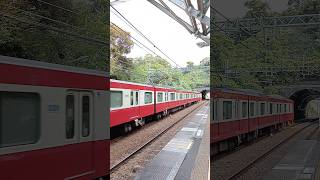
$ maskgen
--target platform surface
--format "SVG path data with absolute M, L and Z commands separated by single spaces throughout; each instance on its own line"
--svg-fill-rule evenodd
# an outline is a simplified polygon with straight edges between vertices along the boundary
M 205 139 L 209 137 L 209 106 L 207 105 L 194 112 L 193 112 L 191 116 L 186 117 L 188 122 L 184 126 L 168 143 L 147 165 L 135 178 L 135 180 L 176 180 L 197 179 L 201 180 L 203 179 L 208 180 L 209 178 L 208 174 L 209 170 L 209 140 Z
M 314 140 L 301 140 L 294 144 L 288 152 L 281 160 L 277 165 L 273 167 L 273 168 L 263 180 L 271 180 L 269 179 L 276 180 L 316 180 L 317 172 L 319 171 L 318 167 L 320 158 L 320 145 L 318 141 Z

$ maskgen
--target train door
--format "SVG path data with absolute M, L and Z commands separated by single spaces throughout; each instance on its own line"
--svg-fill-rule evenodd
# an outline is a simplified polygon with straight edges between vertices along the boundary
M 139 91 L 133 91 L 133 97 L 134 95 L 133 100 L 134 102 L 133 103 L 135 107 L 135 116 L 140 117 L 140 105 L 139 107 L 140 102 L 140 98 L 138 97 L 140 97 L 139 93 L 140 95 Z
M 280 121 L 280 105 L 278 104 L 276 104 L 276 124 L 277 122 L 276 128 L 278 128 Z
M 66 124 L 66 137 L 73 141 L 75 144 L 72 146 L 74 147 L 72 157 L 73 155 L 74 163 L 78 166 L 77 170 L 78 174 L 74 174 L 74 176 L 78 176 L 81 174 L 89 175 L 94 173 L 93 170 L 94 146 L 93 146 L 94 114 L 93 115 L 94 109 L 94 101 L 92 93 L 88 91 L 71 91 L 67 93 L 66 104 L 66 116 L 67 121 Z M 73 123 L 71 123 L 71 119 L 74 119 Z M 73 118 L 71 117 L 73 113 Z

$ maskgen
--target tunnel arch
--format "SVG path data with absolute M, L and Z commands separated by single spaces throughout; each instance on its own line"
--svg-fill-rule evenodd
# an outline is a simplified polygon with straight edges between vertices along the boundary
M 307 104 L 311 101 L 315 99 L 320 98 L 320 91 L 312 88 L 304 88 L 306 89 L 301 89 L 297 90 L 289 96 L 290 99 L 294 101 L 294 113 L 295 119 L 302 119 L 306 117 L 306 110 Z

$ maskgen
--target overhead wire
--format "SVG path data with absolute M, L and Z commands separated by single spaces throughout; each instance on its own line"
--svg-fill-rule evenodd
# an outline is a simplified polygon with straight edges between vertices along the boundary
M 84 28 L 70 24 L 65 22 L 50 18 L 46 16 L 40 15 L 35 13 L 29 12 L 31 11 L 26 11 L 16 7 L 12 7 L 19 11 L 24 12 L 22 13 L 26 13 L 32 16 L 33 14 L 33 16 L 37 16 L 37 17 L 45 19 L 59 24 L 72 28 L 79 31 L 85 31 L 89 33 L 92 33 L 92 35 L 101 36 L 94 33 L 96 32 L 92 32 Z
M 128 36 L 132 38 L 132 39 L 136 41 L 142 46 L 149 50 L 151 52 L 156 56 L 162 57 L 156 53 L 149 48 L 141 42 L 135 38 L 129 33 L 128 32 Z M 121 30 L 126 33 L 127 33 L 114 23 L 112 23 L 113 25 L 117 27 L 118 28 L 114 28 L 115 30 L 119 32 L 119 30 Z
M 67 30 L 45 24 L 38 22 L 33 21 L 29 19 L 23 18 L 10 14 L 3 12 L 0 15 L 6 17 L 4 18 L 10 19 L 24 23 L 40 27 L 49 30 L 67 35 L 71 36 L 72 37 L 84 40 L 98 44 L 104 45 L 108 45 L 108 43 L 107 42 L 103 40 L 90 37 L 80 34 L 77 32 L 71 32 Z M 62 24 L 66 26 L 74 28 L 72 30 L 84 31 L 92 33 L 94 33 L 80 27 L 69 24 L 65 22 L 54 19 L 41 15 L 37 14 L 27 11 L 21 9 L 13 6 L 10 6 L 11 7 L 25 14 L 29 14 L 29 17 L 36 16 L 40 18 L 46 19 L 46 20 L 57 23 Z M 40 2 L 46 2 L 41 0 L 36 0 Z M 9 5 L 6 5 L 6 7 L 9 7 Z M 53 6 L 56 7 L 58 6 Z M 61 8 L 63 7 L 58 7 Z
M 59 9 L 66 11 L 70 13 L 76 14 L 77 15 L 81 15 L 79 13 L 75 12 L 72 10 L 59 6 L 48 2 L 43 0 L 35 0 L 41 3 L 46 4 Z
M 225 19 L 229 22 L 233 24 L 233 22 L 227 17 L 222 13 L 215 8 L 211 5 L 210 4 L 210 8 L 211 8 L 215 11 Z M 255 50 L 251 48 L 242 42 L 240 40 L 239 44 L 240 44 L 249 50 L 250 50 L 252 51 L 248 51 L 252 54 L 256 56 L 260 55 L 256 52 L 254 52 Z M 212 24 L 216 27 L 221 31 L 225 33 L 226 34 L 227 34 L 226 30 L 222 29 L 221 27 L 214 22 Z M 248 35 L 252 35 L 251 33 L 247 31 L 240 27 L 241 30 L 245 31 Z M 219 70 L 221 71 L 211 71 L 213 72 L 217 72 L 215 73 L 222 72 L 223 72 L 223 70 Z M 260 41 L 261 40 L 256 40 L 261 44 L 263 45 L 265 44 Z M 231 37 L 227 36 L 229 39 L 233 39 Z
M 165 53 L 158 47 L 148 38 L 138 29 L 126 18 L 115 8 L 114 9 L 113 5 L 110 4 L 111 8 L 117 12 L 123 19 L 123 21 L 125 21 L 130 24 L 130 28 L 132 28 L 134 30 L 143 37 L 151 44 L 152 44 L 154 48 L 155 48 L 169 60 L 173 63 L 178 67 L 182 67 L 180 65 L 173 60 Z
M 16 16 L 7 14 L 5 13 L 1 13 L 1 15 L 7 18 L 16 20 L 17 21 L 28 24 L 40 27 L 56 32 L 60 33 L 74 37 L 78 38 L 79 39 L 85 40 L 88 42 L 90 42 L 98 44 L 105 46 L 109 45 L 108 44 L 106 41 L 100 40 L 85 36 L 72 32 L 67 31 L 65 30 L 50 26 L 41 23 L 35 22 L 34 22 L 22 19 Z
M 210 6 L 211 8 L 226 20 L 230 23 L 234 24 L 234 23 L 231 19 L 226 16 L 221 12 L 212 6 Z M 243 25 L 239 24 L 239 28 L 243 31 L 248 35 L 253 35 L 253 34 L 244 28 L 243 29 Z M 260 40 L 259 42 L 263 44 Z

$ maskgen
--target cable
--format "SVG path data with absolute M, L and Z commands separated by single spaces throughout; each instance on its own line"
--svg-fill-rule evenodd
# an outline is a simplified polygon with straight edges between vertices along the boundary
M 57 23 L 62 24 L 66 26 L 70 27 L 79 31 L 85 31 L 91 33 L 93 34 L 91 35 L 95 35 L 100 37 L 100 35 L 96 34 L 94 33 L 96 32 L 89 31 L 86 29 L 76 26 L 69 24 L 65 22 L 54 19 L 44 16 L 37 14 L 27 11 L 23 10 L 19 8 L 13 7 L 14 8 L 17 10 L 18 10 L 24 13 L 29 13 L 27 14 L 32 15 L 29 17 L 35 16 L 51 21 Z
M 235 23 L 233 22 L 227 17 L 222 13 L 216 9 L 212 6 L 209 6 L 215 11 L 225 19 L 229 22 L 233 24 Z M 240 29 L 246 33 L 247 35 L 252 36 L 254 35 L 248 31 L 242 27 L 244 26 L 240 24 L 239 25 Z M 256 39 L 260 44 L 264 45 L 264 43 L 257 39 Z
M 226 31 L 219 26 L 214 22 L 212 24 L 225 33 L 228 33 Z M 240 41 L 239 43 L 245 47 L 250 50 L 253 50 L 250 48 L 246 45 Z M 232 38 L 228 37 L 229 38 L 231 39 Z
M 131 35 L 130 35 L 128 32 L 129 38 L 130 37 L 139 43 L 141 44 L 139 45 L 141 45 L 147 49 L 151 52 L 156 56 L 157 56 L 161 57 L 142 43 L 136 39 Z M 123 30 L 118 26 L 116 24 L 112 23 L 113 25 L 117 27 L 118 28 L 113 27 L 116 31 L 120 32 L 119 29 L 120 29 L 124 32 L 127 33 L 127 32 L 126 32 Z
M 80 15 L 80 14 L 73 11 L 69 9 L 67 9 L 63 7 L 53 4 L 50 3 L 46 1 L 41 0 L 37 0 L 38 2 L 49 5 L 55 7 L 59 9 L 61 9 L 68 12 L 78 15 Z
M 43 0 L 35 0 L 37 1 L 44 4 L 60 9 L 61 9 L 70 13 L 72 13 L 79 16 L 83 14 L 81 12 L 77 12 L 73 10 L 68 9 L 64 7 L 53 4 Z M 94 22 L 96 21 L 92 21 L 90 18 L 86 20 L 93 22 Z M 96 9 L 95 9 L 96 11 L 98 10 Z
M 105 46 L 108 46 L 109 44 L 108 42 L 100 40 L 85 36 L 81 35 L 71 32 L 66 31 L 61 29 L 46 25 L 41 23 L 28 21 L 27 20 L 23 20 L 20 18 L 16 16 L 11 15 L 4 13 L 1 14 L 1 15 L 7 18 L 16 20 L 17 21 L 32 25 L 33 25 L 47 29 L 53 31 L 64 34 L 74 37 L 78 38 L 79 39 L 86 40 L 86 41 L 98 44 Z
M 167 58 L 177 66 L 180 67 L 182 66 L 180 66 L 166 54 L 160 49 L 148 38 L 140 31 L 127 19 L 115 8 L 111 5 L 110 5 L 112 9 L 113 9 L 126 21 L 131 25 L 131 29 L 132 28 L 142 36 L 150 43 L 160 52 Z

